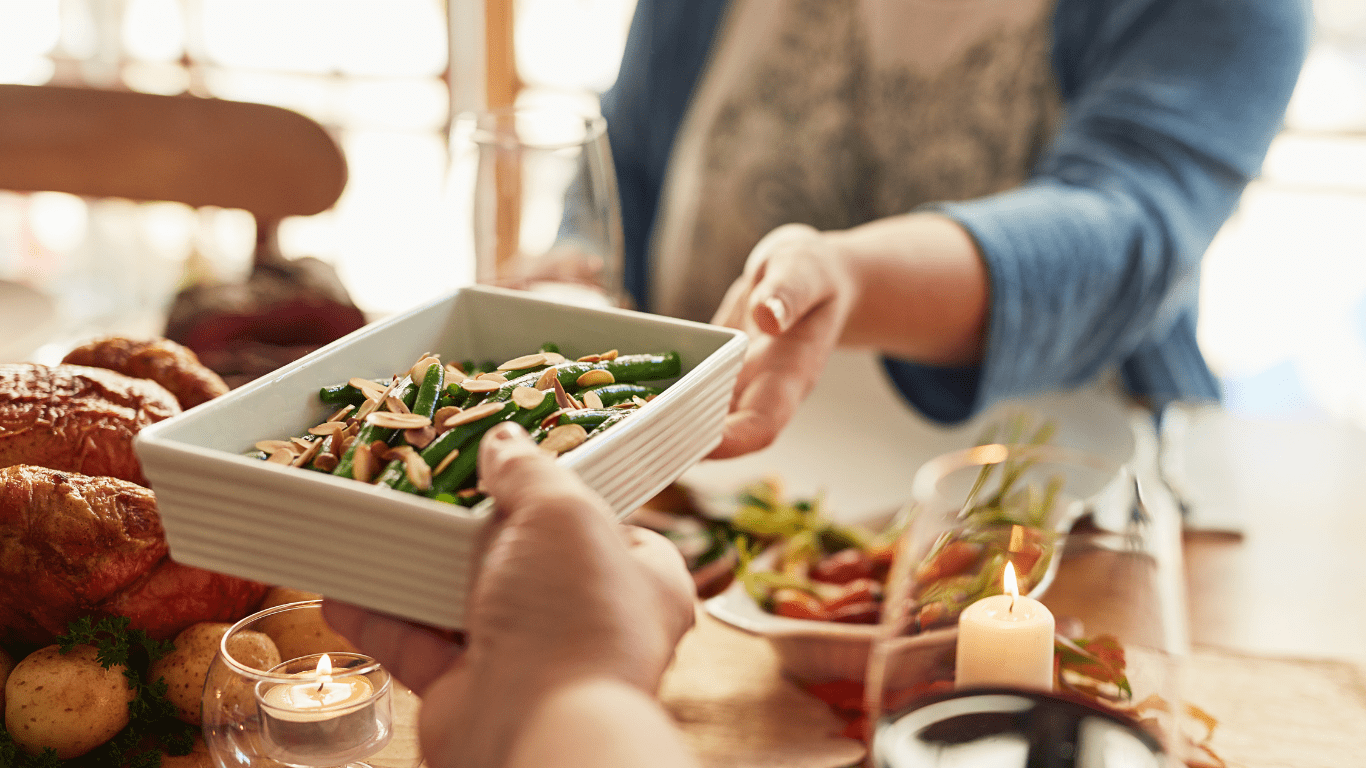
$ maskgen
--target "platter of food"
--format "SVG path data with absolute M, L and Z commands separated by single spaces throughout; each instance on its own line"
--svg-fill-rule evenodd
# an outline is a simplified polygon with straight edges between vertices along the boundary
M 214 401 L 141 431 L 135 448 L 157 496 L 170 550 L 179 562 L 258 581 L 287 584 L 438 627 L 460 628 L 464 601 L 478 559 L 477 542 L 490 512 L 473 483 L 472 460 L 478 450 L 472 427 L 514 417 L 529 429 L 570 434 L 560 460 L 600 494 L 618 514 L 625 514 L 672 482 L 716 446 L 746 340 L 739 331 L 621 310 L 577 307 L 501 289 L 475 286 L 362 330 Z M 653 389 L 616 403 L 624 417 L 585 440 L 601 424 L 575 423 L 583 411 L 610 411 L 603 388 L 609 375 L 616 381 Z M 322 446 L 354 425 L 366 431 L 370 456 L 359 460 L 364 483 L 355 480 L 360 439 L 344 452 Z M 323 390 L 358 389 L 361 404 L 347 415 Z M 409 434 L 429 428 L 443 433 L 413 441 Z M 633 364 L 654 372 L 635 377 L 623 372 Z M 431 388 L 427 370 L 451 380 Z M 337 458 L 330 471 L 317 465 L 325 454 Z M 458 483 L 445 478 L 455 469 L 464 473 Z M 500 371 L 475 372 L 484 361 Z M 649 368 L 667 359 L 672 369 Z M 443 439 L 452 450 L 438 457 Z M 428 383 L 422 409 L 414 408 Z
M 741 493 L 726 525 L 739 542 L 739 564 L 733 584 L 705 602 L 706 609 L 722 621 L 771 641 L 787 674 L 809 683 L 863 678 L 873 638 L 878 635 L 895 558 L 905 558 L 899 576 L 912 587 L 900 644 L 902 653 L 923 655 L 925 665 L 937 662 L 934 656 L 952 648 L 957 617 L 972 601 L 1001 592 L 1001 569 L 1009 562 L 1020 575 L 1020 592 L 1038 598 L 1048 589 L 1061 558 L 1056 542 L 1081 519 L 1108 518 L 1131 502 L 1132 482 L 1123 466 L 1095 456 L 1038 445 L 992 474 L 977 471 L 973 452 L 1008 449 L 1002 444 L 991 444 L 944 454 L 924 464 L 912 482 L 913 499 L 897 510 L 859 524 L 844 523 L 825 510 L 821 498 L 790 500 L 776 480 L 758 482 Z
M 186 349 L 163 339 L 139 340 L 107 336 L 71 350 L 57 366 L 22 362 L 0 364 L 0 712 L 0 764 L 17 768 L 120 765 L 209 766 L 198 732 L 205 673 L 218 647 L 215 639 L 236 621 L 261 607 L 317 596 L 189 566 L 170 558 L 157 502 L 132 448 L 138 431 L 227 393 L 227 385 Z M 326 636 L 345 644 L 320 622 L 281 627 L 267 643 L 282 650 Z

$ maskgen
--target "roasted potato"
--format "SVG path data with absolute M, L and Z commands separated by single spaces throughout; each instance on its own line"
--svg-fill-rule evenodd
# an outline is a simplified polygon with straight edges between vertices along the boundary
M 109 740 L 127 725 L 129 718 L 128 705 L 134 695 L 121 665 L 102 668 L 95 647 L 80 644 L 64 655 L 55 644 L 38 650 L 21 660 L 9 675 L 5 687 L 8 704 L 5 719 L 6 728 L 15 742 L 26 751 L 36 754 L 50 747 L 63 759 L 80 756 Z
M 155 662 L 149 670 L 149 680 L 165 679 L 167 686 L 166 699 L 176 706 L 178 719 L 193 725 L 201 725 L 201 701 L 204 693 L 206 677 L 217 653 L 221 639 L 231 625 L 226 623 L 203 622 L 191 626 L 181 632 L 174 640 L 175 650 Z M 228 651 L 237 661 L 260 670 L 268 670 L 280 663 L 280 654 L 269 637 L 260 632 L 244 631 L 234 636 L 228 643 Z
M 260 619 L 256 626 L 274 640 L 282 658 L 287 660 L 315 654 L 343 651 L 357 652 L 356 648 L 347 640 L 332 629 L 324 620 L 320 610 L 309 609 L 289 611 Z M 318 599 L 317 594 L 284 587 L 273 587 L 266 595 L 262 604 L 262 610 L 287 603 Z

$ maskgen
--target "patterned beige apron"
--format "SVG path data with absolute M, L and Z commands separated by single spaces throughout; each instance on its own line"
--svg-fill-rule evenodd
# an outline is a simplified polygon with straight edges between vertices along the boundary
M 757 240 L 776 226 L 797 221 L 823 229 L 841 229 L 907 211 L 928 202 L 976 198 L 1021 184 L 1063 113 L 1051 61 L 1052 0 L 734 0 L 676 143 L 652 248 L 652 294 L 659 313 L 708 321 Z

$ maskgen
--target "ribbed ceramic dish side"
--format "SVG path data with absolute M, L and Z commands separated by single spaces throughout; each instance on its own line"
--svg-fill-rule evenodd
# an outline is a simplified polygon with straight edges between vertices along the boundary
M 553 340 L 571 357 L 615 348 L 625 353 L 677 350 L 684 362 L 683 374 L 641 411 L 561 459 L 624 516 L 710 452 L 716 446 L 746 343 L 739 331 L 620 310 L 573 307 L 510 291 L 475 286 L 392 319 L 371 325 L 230 394 L 142 431 L 137 442 L 139 457 L 156 493 L 172 557 L 183 563 L 261 581 L 305 589 L 412 620 L 454 629 L 462 625 L 464 600 L 479 560 L 475 546 L 487 518 L 486 507 L 469 509 L 320 474 L 248 459 L 240 455 L 258 440 L 298 434 L 327 415 L 316 399 L 317 388 L 355 376 L 378 377 L 405 370 L 425 352 L 441 352 L 445 359 L 510 359 Z

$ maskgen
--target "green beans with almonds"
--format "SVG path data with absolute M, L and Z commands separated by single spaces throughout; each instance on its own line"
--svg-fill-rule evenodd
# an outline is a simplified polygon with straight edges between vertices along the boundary
M 538 405 L 528 409 L 511 402 L 506 403 L 499 419 L 479 430 L 471 437 L 466 438 L 455 459 L 432 479 L 432 485 L 425 493 L 429 496 L 454 493 L 472 479 L 477 457 L 479 443 L 489 427 L 498 422 L 510 420 L 516 422 L 525 429 L 530 429 L 542 419 L 550 415 L 555 407 L 555 401 L 548 393 L 544 393 L 542 400 Z
M 621 420 L 662 389 L 639 383 L 665 381 L 682 372 L 678 353 L 619 355 L 616 350 L 567 361 L 553 344 L 545 344 L 538 352 L 496 364 L 445 365 L 434 355 L 425 355 L 408 371 L 393 377 L 392 384 L 360 377 L 318 390 L 321 403 L 344 407 L 301 439 L 261 441 L 253 455 L 276 463 L 312 469 L 459 503 L 469 503 L 479 443 L 487 429 L 499 422 L 513 420 L 543 439 L 542 447 L 557 454 L 569 450 Z M 375 461 L 383 462 L 381 471 L 375 472 Z
M 387 441 L 400 430 L 388 428 L 366 422 L 360 429 L 351 445 L 347 450 L 332 473 L 335 477 L 354 478 L 356 455 L 361 446 L 368 446 L 375 441 Z M 417 396 L 418 388 L 409 380 L 396 388 L 392 394 L 410 408 Z

